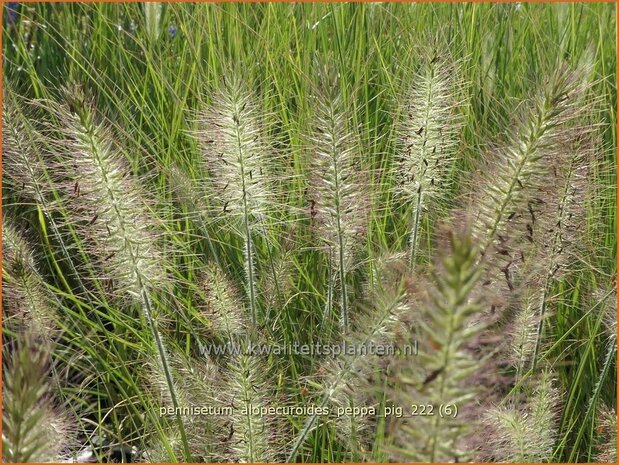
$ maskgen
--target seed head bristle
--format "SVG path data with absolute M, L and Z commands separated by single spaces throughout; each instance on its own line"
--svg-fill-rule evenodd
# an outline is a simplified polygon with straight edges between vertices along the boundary
M 320 241 L 326 243 L 329 249 L 334 275 L 332 282 L 337 284 L 340 297 L 340 328 L 345 333 L 350 329 L 349 306 L 350 297 L 347 282 L 349 272 L 355 268 L 363 238 L 367 230 L 370 198 L 367 179 L 368 173 L 362 169 L 358 136 L 353 129 L 352 119 L 345 107 L 342 96 L 337 91 L 337 82 L 334 78 L 323 85 L 327 86 L 314 98 L 315 106 L 314 128 L 309 141 L 310 158 L 311 162 L 310 187 L 311 218 L 315 225 Z
M 114 145 L 112 135 L 104 125 L 96 122 L 96 116 L 86 98 L 78 87 L 66 91 L 67 105 L 42 100 L 41 105 L 53 114 L 55 121 L 53 128 L 56 135 L 47 144 L 58 161 L 57 168 L 68 182 L 65 191 L 65 200 L 70 213 L 67 217 L 67 226 L 77 232 L 95 265 L 103 276 L 105 291 L 125 304 L 131 302 L 139 307 L 146 328 L 150 331 L 157 355 L 158 365 L 164 375 L 170 400 L 176 408 L 178 401 L 166 350 L 158 327 L 158 312 L 163 309 L 161 305 L 155 305 L 155 294 L 163 295 L 169 291 L 171 283 L 167 273 L 163 255 L 158 245 L 159 225 L 151 213 L 151 206 L 142 183 L 132 175 L 122 154 Z M 183 445 L 184 460 L 191 461 L 191 453 L 186 438 L 182 417 L 179 413 L 176 418 Z
M 7 345 L 3 347 L 2 444 L 3 462 L 21 463 L 59 461 L 65 460 L 75 442 L 74 433 L 75 429 L 67 412 L 53 406 L 51 383 L 49 376 L 50 346 L 36 342 L 32 335 L 26 332 L 19 339 L 10 352 Z
M 533 385 L 529 388 L 522 406 L 518 403 L 506 406 L 495 407 L 487 411 L 482 420 L 486 428 L 484 445 L 481 460 L 488 460 L 502 462 L 536 463 L 551 461 L 557 433 L 560 405 L 560 397 L 549 372 L 544 371 Z
M 235 405 L 230 442 L 231 460 L 245 463 L 268 462 L 274 461 L 278 451 L 277 443 L 279 439 L 278 432 L 274 426 L 273 419 L 267 415 L 261 415 L 260 409 L 272 404 L 267 397 L 267 392 L 272 394 L 274 387 L 268 385 L 265 368 L 258 357 L 246 354 L 239 354 L 230 360 L 228 366 L 229 371 L 226 392 L 229 396 L 230 405 Z
M 565 141 L 571 139 L 570 124 L 582 113 L 581 98 L 587 87 L 581 80 L 583 70 L 571 71 L 563 67 L 541 90 L 530 104 L 516 130 L 509 136 L 508 140 L 488 162 L 490 166 L 482 168 L 482 176 L 475 188 L 476 193 L 471 204 L 471 211 L 475 212 L 473 225 L 473 235 L 480 245 L 481 254 L 488 254 L 490 246 L 499 245 L 512 228 L 512 221 L 525 214 L 528 201 L 534 201 L 537 193 L 544 184 L 550 162 L 561 156 Z
M 263 115 L 255 103 L 255 97 L 247 91 L 239 79 L 233 79 L 225 84 L 214 96 L 211 104 L 197 116 L 198 129 L 195 134 L 200 146 L 206 168 L 211 176 L 210 181 L 215 192 L 221 216 L 236 223 L 241 232 L 248 228 L 257 233 L 263 232 L 262 226 L 277 203 L 276 193 L 270 171 L 276 150 L 268 144 L 264 131 Z
M 50 341 L 56 337 L 59 330 L 51 297 L 38 270 L 33 250 L 29 244 L 7 216 L 3 216 L 2 225 L 2 252 L 3 277 L 2 287 L 3 313 L 6 319 L 4 324 L 11 325 L 13 319 L 17 319 L 17 326 L 21 326 L 39 338 Z
M 573 153 L 565 150 L 574 140 L 573 130 L 584 110 L 582 98 L 589 85 L 582 79 L 586 69 L 571 70 L 563 66 L 537 93 L 523 112 L 520 121 L 505 143 L 491 151 L 492 155 L 479 170 L 480 174 L 471 188 L 471 201 L 466 210 L 472 219 L 472 232 L 484 263 L 483 292 L 491 303 L 491 313 L 495 319 L 501 319 L 524 282 L 522 270 L 531 266 L 525 264 L 529 256 L 534 259 L 532 252 L 538 247 L 536 230 L 540 225 L 540 206 L 549 200 L 546 183 L 553 166 L 562 165 Z
M 46 178 L 46 167 L 41 157 L 39 145 L 41 135 L 29 124 L 28 119 L 23 113 L 24 103 L 19 101 L 9 88 L 7 83 L 4 82 L 2 106 L 2 158 L 3 186 L 9 188 L 9 192 L 19 197 L 33 201 L 40 205 L 47 205 L 49 200 L 50 188 Z
M 111 133 L 105 126 L 97 123 L 88 103 L 81 101 L 78 93 L 70 105 L 51 103 L 47 105 L 59 120 L 61 137 L 50 143 L 59 159 L 57 169 L 63 173 L 65 181 L 66 202 L 71 212 L 69 226 L 79 231 L 86 240 L 85 244 L 92 256 L 92 261 L 100 268 L 102 280 L 112 280 L 115 284 L 106 288 L 111 294 L 117 294 L 124 299 L 127 292 L 140 303 L 143 299 L 143 291 L 165 288 L 170 283 L 163 265 L 164 261 L 157 242 L 160 232 L 157 222 L 150 213 L 151 204 L 141 182 L 132 175 L 124 157 L 114 146 Z
M 411 420 L 401 418 L 394 448 L 396 456 L 407 460 L 437 462 L 466 459 L 467 455 L 464 445 L 468 434 L 474 430 L 474 416 L 470 413 L 475 407 L 475 400 L 479 392 L 474 377 L 486 364 L 483 358 L 475 359 L 468 348 L 476 340 L 484 326 L 474 321 L 481 308 L 479 301 L 473 297 L 481 271 L 478 261 L 478 253 L 468 232 L 451 234 L 449 253 L 444 255 L 438 269 L 433 275 L 433 285 L 424 304 L 420 309 L 419 328 L 419 355 L 413 364 L 408 360 L 402 360 L 394 373 L 398 388 L 393 392 L 397 399 L 407 405 L 457 406 L 458 416 L 442 416 L 438 415 L 413 416 Z
M 245 335 L 249 327 L 248 315 L 246 313 L 243 303 L 234 287 L 234 283 L 225 275 L 224 271 L 214 265 L 208 265 L 201 281 L 201 289 L 203 293 L 204 308 L 201 311 L 209 320 L 216 335 L 222 337 L 227 340 Z
M 462 119 L 458 111 L 462 104 L 458 85 L 457 66 L 435 53 L 434 57 L 424 59 L 418 72 L 411 79 L 411 83 L 405 99 L 405 106 L 399 128 L 401 147 L 397 155 L 395 167 L 395 190 L 404 202 L 412 206 L 412 226 L 410 230 L 410 262 L 412 267 L 416 257 L 422 216 L 436 202 L 449 193 L 450 172 L 455 161 L 459 135 L 462 125 Z

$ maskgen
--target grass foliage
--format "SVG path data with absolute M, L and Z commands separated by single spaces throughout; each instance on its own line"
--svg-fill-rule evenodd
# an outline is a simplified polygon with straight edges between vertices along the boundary
M 616 87 L 615 4 L 600 4 L 184 3 L 12 3 L 3 5 L 2 171 L 3 461 L 12 462 L 53 461 L 280 462 L 413 461 L 569 462 L 616 461 Z M 357 353 L 334 357 L 295 353 L 248 354 L 258 346 L 289 347 L 297 344 L 356 347 Z M 418 348 L 416 355 L 364 353 L 379 345 Z M 375 407 L 375 414 L 335 416 L 337 408 Z M 226 407 L 232 412 L 195 413 L 195 409 Z M 402 416 L 382 414 L 393 406 L 404 408 Z M 275 408 L 293 409 L 291 414 L 273 414 Z

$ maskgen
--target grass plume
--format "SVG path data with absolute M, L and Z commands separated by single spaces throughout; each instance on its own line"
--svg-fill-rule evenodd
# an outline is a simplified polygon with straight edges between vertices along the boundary
M 353 131 L 353 123 L 336 86 L 337 80 L 333 79 L 325 84 L 326 88 L 314 98 L 315 111 L 314 120 L 314 130 L 311 136 L 309 147 L 311 151 L 311 185 L 313 210 L 312 215 L 317 223 L 316 229 L 321 240 L 326 243 L 332 253 L 334 276 L 329 285 L 331 295 L 332 283 L 337 282 L 340 300 L 339 309 L 339 324 L 343 333 L 350 331 L 350 303 L 349 288 L 347 284 L 348 275 L 355 263 L 355 257 L 367 224 L 368 197 L 367 182 L 363 175 L 359 154 L 360 147 L 357 134 Z
M 411 269 L 415 263 L 423 215 L 430 209 L 432 205 L 445 196 L 449 189 L 449 174 L 456 156 L 458 138 L 462 123 L 458 108 L 461 104 L 457 84 L 458 77 L 457 66 L 440 57 L 437 51 L 433 58 L 425 58 L 416 74 L 410 80 L 409 89 L 405 98 L 406 104 L 399 130 L 402 145 L 396 159 L 395 185 L 396 193 L 408 204 L 412 205 L 412 218 L 409 243 L 410 249 L 409 262 Z
M 61 461 L 67 457 L 69 447 L 73 445 L 74 440 L 72 436 L 74 429 L 67 414 L 53 405 L 49 377 L 50 352 L 49 345 L 36 342 L 32 334 L 27 332 L 9 352 L 8 346 L 3 346 L 2 445 L 3 462 L 17 463 Z
M 119 296 L 129 295 L 140 308 L 141 314 L 156 346 L 157 357 L 165 377 L 172 403 L 176 406 L 177 400 L 174 385 L 165 347 L 157 325 L 157 318 L 153 295 L 165 289 L 169 282 L 163 262 L 163 258 L 156 241 L 156 223 L 148 211 L 146 196 L 139 182 L 132 177 L 121 154 L 111 143 L 111 136 L 104 126 L 96 122 L 94 115 L 80 90 L 76 89 L 69 106 L 47 102 L 41 102 L 58 118 L 60 138 L 50 143 L 61 160 L 61 167 L 71 188 L 67 203 L 72 211 L 71 225 L 77 229 L 90 247 L 94 262 L 98 264 L 104 276 L 120 287 L 113 290 Z M 178 416 L 178 425 L 184 445 L 184 453 L 187 460 L 191 457 L 185 436 L 182 418 Z
M 476 360 L 467 350 L 484 326 L 473 321 L 481 308 L 480 303 L 473 298 L 473 293 L 477 285 L 481 270 L 478 264 L 478 251 L 468 233 L 456 234 L 450 232 L 449 252 L 444 254 L 433 279 L 435 286 L 430 291 L 426 301 L 420 309 L 422 316 L 419 321 L 420 352 L 417 363 L 411 364 L 405 360 L 398 367 L 395 375 L 397 383 L 397 398 L 402 397 L 406 405 L 431 405 L 435 408 L 456 405 L 459 411 L 457 416 L 448 415 L 443 418 L 437 414 L 425 416 L 412 416 L 410 421 L 402 421 L 397 435 L 395 452 L 401 457 L 412 461 L 442 462 L 465 459 L 467 452 L 463 447 L 465 436 L 471 431 L 472 419 L 465 419 L 478 392 L 472 379 L 476 372 L 483 369 L 484 360 Z
M 251 94 L 246 91 L 241 81 L 236 78 L 225 83 L 221 89 L 217 92 L 208 108 L 198 115 L 198 128 L 196 136 L 200 144 L 206 167 L 210 174 L 222 216 L 228 219 L 237 229 L 243 241 L 244 251 L 244 265 L 246 277 L 246 286 L 252 325 L 256 326 L 258 322 L 258 305 L 255 236 L 264 233 L 268 216 L 276 201 L 273 185 L 269 176 L 269 167 L 272 162 L 273 150 L 265 141 L 263 116 L 258 109 Z
M 4 318 L 10 321 L 15 318 L 19 322 L 17 326 L 24 326 L 27 330 L 44 338 L 51 340 L 58 331 L 56 320 L 56 315 L 52 302 L 52 297 L 48 291 L 37 267 L 34 253 L 30 245 L 6 216 L 2 220 L 2 248 L 3 280 L 2 293 Z
M 522 406 L 518 405 L 501 406 L 491 409 L 485 413 L 483 420 L 487 427 L 485 448 L 488 455 L 482 458 L 487 461 L 528 463 L 535 462 L 545 462 L 551 459 L 558 431 L 558 415 L 560 404 L 557 389 L 553 386 L 554 380 L 549 372 L 543 372 L 531 391 L 526 393 L 526 400 Z

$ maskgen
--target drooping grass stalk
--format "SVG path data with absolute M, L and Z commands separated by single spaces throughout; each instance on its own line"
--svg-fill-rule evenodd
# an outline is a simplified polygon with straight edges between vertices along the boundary
M 258 299 L 256 285 L 256 251 L 253 236 L 265 232 L 264 224 L 269 212 L 276 200 L 269 172 L 270 166 L 273 162 L 274 153 L 265 141 L 263 132 L 264 118 L 255 105 L 252 95 L 244 90 L 244 86 L 237 78 L 227 83 L 217 93 L 208 109 L 199 114 L 198 119 L 199 126 L 196 136 L 200 143 L 207 169 L 210 173 L 220 209 L 220 215 L 232 221 L 243 241 L 244 266 L 246 277 L 246 287 L 252 324 L 256 326 L 258 322 Z
M 437 200 L 445 196 L 448 190 L 449 172 L 455 158 L 455 152 L 462 123 L 458 113 L 459 99 L 456 83 L 458 79 L 456 67 L 437 55 L 424 59 L 420 70 L 410 80 L 409 89 L 405 98 L 406 104 L 399 129 L 402 146 L 396 159 L 395 187 L 396 193 L 406 202 L 413 206 L 412 210 L 413 214 L 409 243 L 410 249 L 409 264 L 412 269 L 416 260 L 421 222 L 424 214 Z
M 314 131 L 311 138 L 310 147 L 312 159 L 310 180 L 312 193 L 313 211 L 321 239 L 334 249 L 335 273 L 340 292 L 340 328 L 344 334 L 350 330 L 348 275 L 354 264 L 356 249 L 364 232 L 367 221 L 368 198 L 367 185 L 364 181 L 359 158 L 359 145 L 356 134 L 352 130 L 352 119 L 343 106 L 342 96 L 338 93 L 337 88 L 331 83 L 332 88 L 323 89 L 325 94 L 315 98 L 315 112 Z
M 413 416 L 411 421 L 401 425 L 397 439 L 396 448 L 398 455 L 409 460 L 435 462 L 466 458 L 461 444 L 472 425 L 459 417 L 468 409 L 478 393 L 475 384 L 471 379 L 474 373 L 484 369 L 485 359 L 474 359 L 467 349 L 482 329 L 484 325 L 473 322 L 481 308 L 479 302 L 472 298 L 481 270 L 478 261 L 478 253 L 468 233 L 460 235 L 452 233 L 448 253 L 443 256 L 440 270 L 433 273 L 433 286 L 427 303 L 422 303 L 423 318 L 419 320 L 420 331 L 418 336 L 425 349 L 420 349 L 418 361 L 403 360 L 396 373 L 399 394 L 407 404 L 442 406 L 456 406 L 460 414 L 443 415 Z
M 61 124 L 59 138 L 51 143 L 64 164 L 59 166 L 73 187 L 73 196 L 66 200 L 72 211 L 71 226 L 80 232 L 91 249 L 93 260 L 107 276 L 115 280 L 120 286 L 114 293 L 127 294 L 138 304 L 154 341 L 161 369 L 164 373 L 172 404 L 177 408 L 178 402 L 165 347 L 156 323 L 153 294 L 158 288 L 164 291 L 169 282 L 156 240 L 156 225 L 146 208 L 145 195 L 139 181 L 133 178 L 123 164 L 122 156 L 115 150 L 104 127 L 95 122 L 94 115 L 77 89 L 71 104 L 73 108 L 48 102 L 47 105 Z M 181 415 L 177 413 L 176 417 L 186 460 L 190 460 L 191 456 Z

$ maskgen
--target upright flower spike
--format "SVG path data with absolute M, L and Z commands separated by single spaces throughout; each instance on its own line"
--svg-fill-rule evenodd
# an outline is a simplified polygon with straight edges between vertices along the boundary
M 58 330 L 56 322 L 56 316 L 51 303 L 51 298 L 40 275 L 35 262 L 34 253 L 29 244 L 5 215 L 2 220 L 2 255 L 3 281 L 2 285 L 3 309 L 5 324 L 10 325 L 14 318 L 32 334 L 49 341 Z
M 144 2 L 144 9 L 145 21 L 146 29 L 148 36 L 152 43 L 156 42 L 160 35 L 161 26 L 162 4 L 161 2 Z
M 443 462 L 464 459 L 468 456 L 463 444 L 471 430 L 471 422 L 466 413 L 474 410 L 475 398 L 479 394 L 473 376 L 487 365 L 484 359 L 476 360 L 467 348 L 476 340 L 484 325 L 474 322 L 481 308 L 480 304 L 473 296 L 482 269 L 477 262 L 478 253 L 468 233 L 460 235 L 451 234 L 449 253 L 443 256 L 440 267 L 433 275 L 434 285 L 421 309 L 423 316 L 419 321 L 419 355 L 414 364 L 404 359 L 396 369 L 395 381 L 398 388 L 395 393 L 402 405 L 433 405 L 431 414 L 413 416 L 410 421 L 403 418 L 397 433 L 394 452 L 403 459 L 424 462 Z M 444 407 L 448 409 L 441 414 L 434 410 Z M 454 408 L 458 409 L 458 414 L 454 415 Z
M 182 349 L 175 348 L 169 340 L 168 346 L 172 347 L 169 362 L 174 374 L 179 407 L 188 410 L 195 408 L 218 408 L 226 403 L 219 388 L 221 381 L 221 370 L 213 360 L 207 357 L 192 358 L 182 353 Z M 221 460 L 227 434 L 226 424 L 227 418 L 214 415 L 184 415 L 187 438 L 194 460 L 201 462 L 211 462 Z M 155 360 L 146 364 L 148 368 L 144 374 L 143 385 L 157 401 L 159 408 L 169 409 L 174 406 L 170 398 L 165 377 L 159 367 L 158 362 Z M 153 434 L 158 439 L 151 442 L 145 452 L 146 458 L 153 463 L 169 460 L 170 456 L 161 440 L 166 440 L 171 444 L 175 455 L 183 457 L 183 443 L 176 430 L 165 431 L 169 437 Z
M 256 286 L 256 251 L 254 243 L 254 236 L 265 232 L 267 218 L 276 201 L 276 194 L 269 175 L 269 167 L 273 162 L 273 150 L 265 141 L 263 131 L 263 117 L 249 94 L 237 78 L 225 83 L 223 88 L 216 93 L 210 106 L 198 115 L 198 130 L 196 136 L 200 144 L 206 167 L 211 175 L 211 181 L 219 204 L 220 214 L 235 226 L 243 240 L 244 248 L 244 262 L 246 277 L 246 287 L 252 323 L 255 327 L 258 322 L 258 298 Z
M 585 222 L 585 203 L 587 195 L 588 167 L 587 163 L 593 149 L 591 129 L 581 126 L 573 126 L 574 138 L 563 146 L 557 157 L 548 161 L 551 165 L 547 176 L 553 181 L 541 186 L 535 199 L 527 202 L 527 211 L 526 216 L 529 227 L 529 239 L 533 253 L 526 257 L 520 267 L 520 300 L 510 332 L 514 357 L 512 361 L 517 373 L 517 379 L 528 364 L 536 365 L 542 341 L 544 322 L 548 315 L 551 285 L 563 274 L 565 267 L 573 256 L 578 254 L 579 237 Z
M 58 160 L 58 169 L 68 184 L 66 200 L 70 213 L 67 226 L 77 231 L 105 279 L 115 285 L 110 291 L 115 296 L 138 305 L 155 344 L 158 362 L 164 374 L 172 403 L 177 406 L 177 398 L 164 344 L 158 328 L 154 296 L 158 292 L 166 291 L 170 283 L 164 264 L 164 258 L 157 244 L 157 224 L 149 212 L 147 197 L 139 180 L 132 176 L 121 153 L 115 148 L 108 130 L 95 121 L 95 116 L 78 88 L 72 90 L 69 105 L 62 105 L 51 102 L 41 102 L 42 106 L 47 107 L 54 115 L 58 123 L 58 138 L 49 141 L 48 146 Z M 191 456 L 184 429 L 182 417 L 177 415 L 178 425 L 184 448 L 185 459 L 190 460 Z
M 512 405 L 495 407 L 487 411 L 484 415 L 482 421 L 486 427 L 482 455 L 479 460 L 498 462 L 515 462 L 524 463 L 552 461 L 553 450 L 557 434 L 559 415 L 559 396 L 557 388 L 553 386 L 553 379 L 549 372 L 544 371 L 540 377 L 526 393 L 526 400 L 523 405 Z
M 2 395 L 2 461 L 13 463 L 60 461 L 69 458 L 64 456 L 74 441 L 73 433 L 75 429 L 68 414 L 54 407 L 50 395 L 50 381 L 48 377 L 49 350 L 46 345 L 34 341 L 33 335 L 26 333 L 20 336 L 16 345 L 9 350 L 10 345 L 3 346 Z
M 449 176 L 454 160 L 462 123 L 458 108 L 461 104 L 459 87 L 457 83 L 457 67 L 443 58 L 435 55 L 424 59 L 419 70 L 411 80 L 401 121 L 398 129 L 401 146 L 396 158 L 395 173 L 395 192 L 401 199 L 412 207 L 412 218 L 409 243 L 410 247 L 409 262 L 412 269 L 416 258 L 423 214 L 449 191 Z
M 273 462 L 277 452 L 275 445 L 278 439 L 278 432 L 273 427 L 273 421 L 269 416 L 260 414 L 260 409 L 267 406 L 269 402 L 266 393 L 272 393 L 273 386 L 267 386 L 265 367 L 260 363 L 261 359 L 254 355 L 246 354 L 238 354 L 231 358 L 228 364 L 229 378 L 227 382 L 227 392 L 230 404 L 234 406 L 234 411 L 230 446 L 232 455 L 230 460 L 245 463 L 252 463 Z
M 350 330 L 350 318 L 349 314 L 350 300 L 347 283 L 348 275 L 355 264 L 355 257 L 360 247 L 360 239 L 366 230 L 369 198 L 367 183 L 362 172 L 359 157 L 359 143 L 352 129 L 352 120 L 345 108 L 338 87 L 331 82 L 327 82 L 322 94 L 315 98 L 315 112 L 314 130 L 310 139 L 311 161 L 311 168 L 312 215 L 317 223 L 317 229 L 320 237 L 333 251 L 334 280 L 339 284 L 340 308 L 340 326 L 343 334 Z
M 583 108 L 582 97 L 589 86 L 584 78 L 586 69 L 571 70 L 562 66 L 550 80 L 543 85 L 525 109 L 515 130 L 507 137 L 507 141 L 490 153 L 471 187 L 471 201 L 466 210 L 472 218 L 472 231 L 474 239 L 478 245 L 484 265 L 483 291 L 494 318 L 503 318 L 505 305 L 511 303 L 515 291 L 520 288 L 523 274 L 519 271 L 536 246 L 535 221 L 539 215 L 539 205 L 548 198 L 545 186 L 554 166 L 569 162 L 573 152 L 566 149 L 574 137 L 574 124 L 582 114 Z

